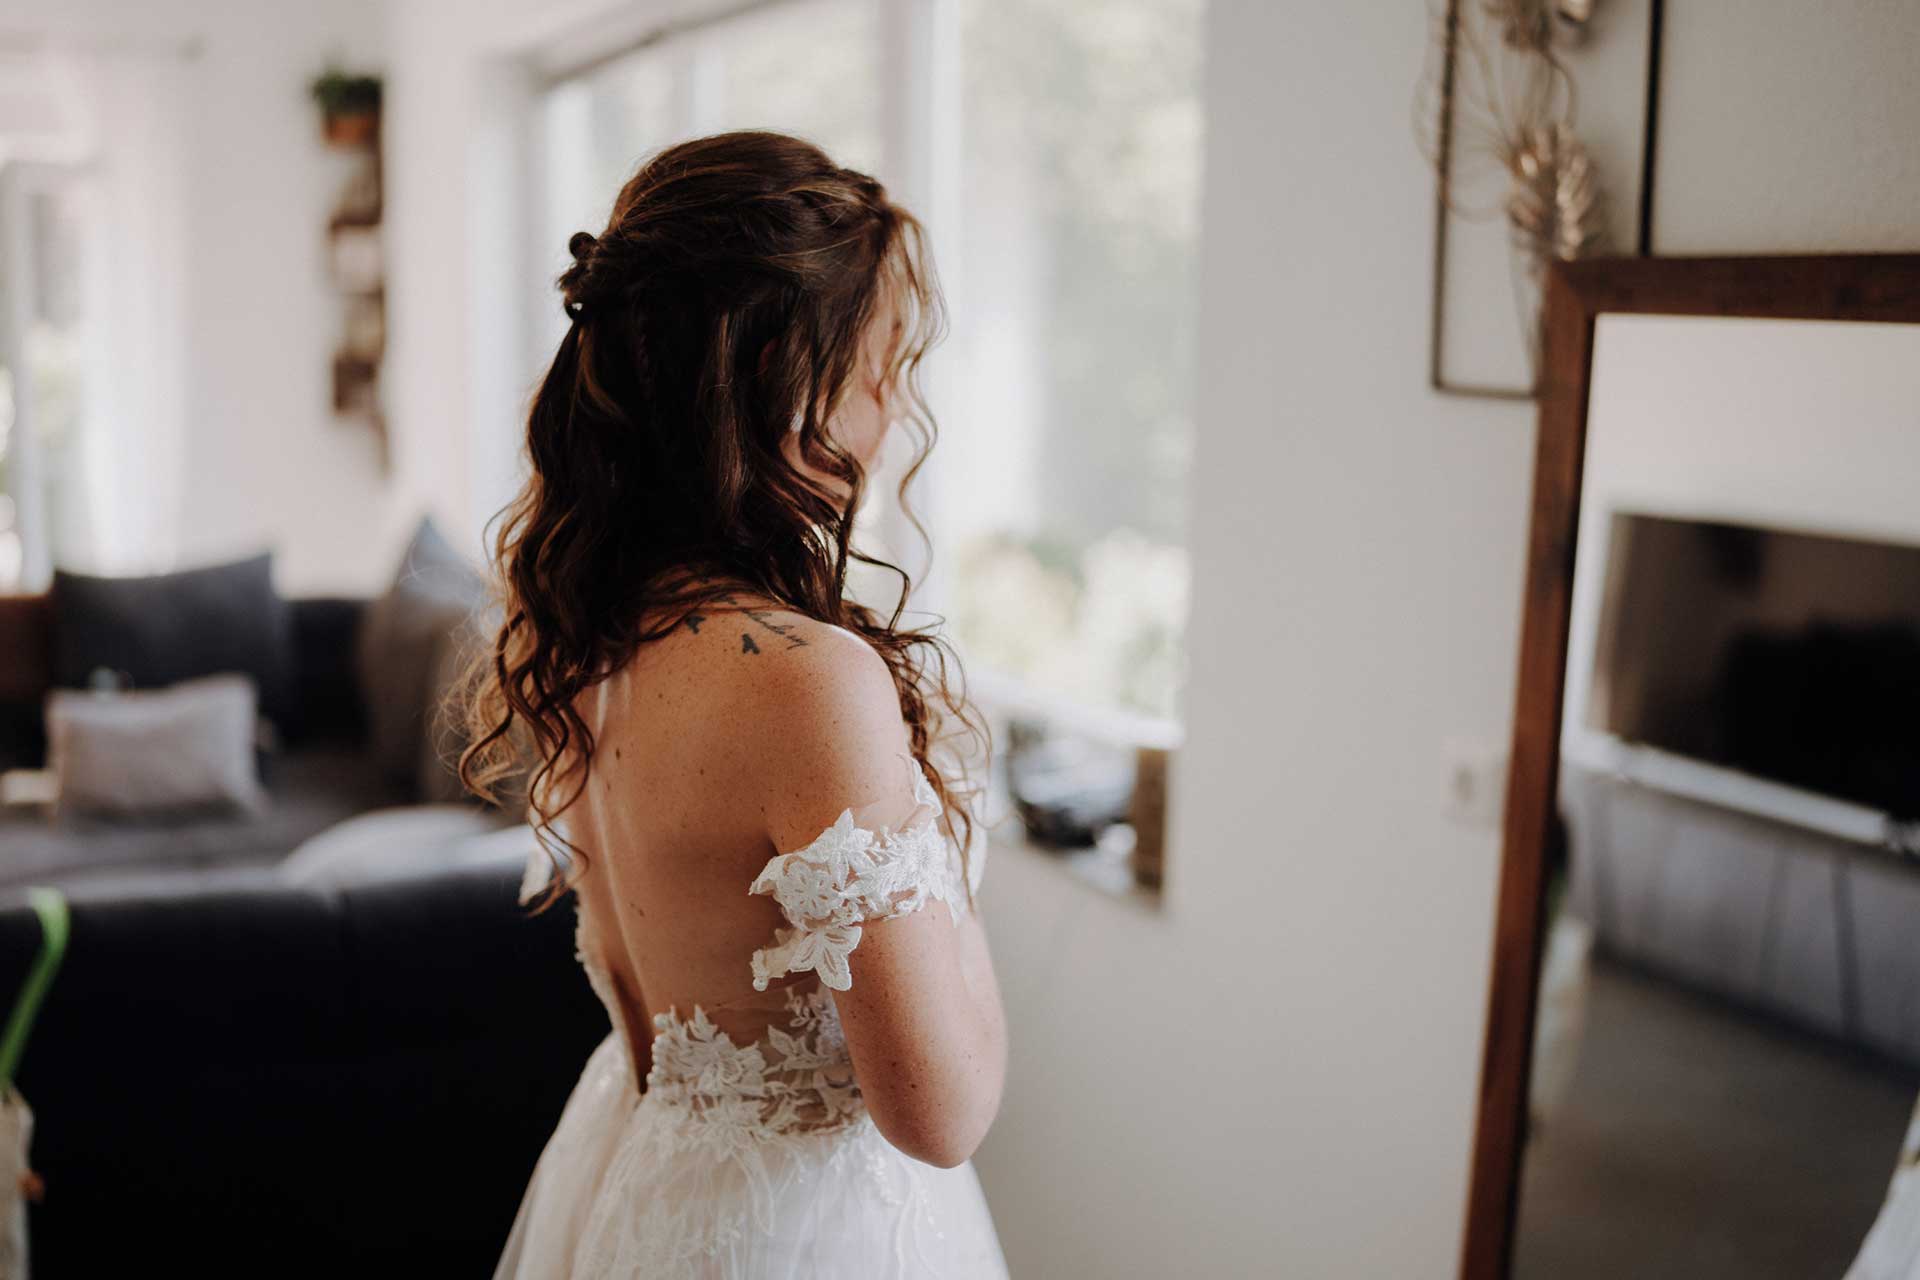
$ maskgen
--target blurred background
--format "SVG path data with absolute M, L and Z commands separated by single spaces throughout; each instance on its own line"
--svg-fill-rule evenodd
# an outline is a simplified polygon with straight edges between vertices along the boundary
M 1010 1017 L 1013 1063 L 1001 1119 L 976 1160 L 1015 1275 L 1451 1276 L 1468 1192 L 1535 426 L 1509 227 L 1496 216 L 1437 253 L 1434 86 L 1449 6 L 1441 0 L 554 0 L 0 0 L 0 597 L 41 601 L 57 570 L 111 580 L 197 572 L 270 554 L 270 594 L 291 605 L 296 682 L 264 837 L 54 835 L 35 806 L 44 692 L 89 676 L 37 603 L 0 609 L 0 710 L 19 710 L 0 861 L 13 887 L 69 867 L 249 871 L 216 906 L 146 882 L 96 886 L 93 956 L 78 943 L 34 1042 L 105 1049 L 123 1024 L 205 1048 L 168 1077 L 296 1150 L 357 1129 L 245 1110 L 243 1084 L 280 1070 L 350 1116 L 391 1115 L 395 1148 L 361 1196 L 205 1183 L 268 1225 L 401 1255 L 407 1224 L 367 1216 L 433 1183 L 445 1223 L 411 1241 L 430 1258 L 488 1258 L 584 1050 L 603 1032 L 558 934 L 526 943 L 497 883 L 417 901 L 392 888 L 346 891 L 338 870 L 499 834 L 468 816 L 308 857 L 294 904 L 279 866 L 345 818 L 450 800 L 417 720 L 490 518 L 516 486 L 525 403 L 564 325 L 554 284 L 572 231 L 602 228 L 618 186 L 652 150 L 686 136 L 755 125 L 797 133 L 880 178 L 928 224 L 954 327 L 928 372 L 941 441 L 914 497 L 938 551 L 929 565 L 891 501 L 866 510 L 867 535 L 923 577 L 915 607 L 947 618 L 978 692 L 1018 745 L 1039 736 L 1030 788 L 1074 852 L 998 827 L 985 908 Z M 1670 254 L 1900 250 L 1920 243 L 1914 9 L 1898 0 L 1700 0 L 1667 16 L 1657 251 Z M 1632 251 L 1646 105 L 1649 0 L 1475 7 L 1578 23 L 1581 118 L 1605 195 L 1584 252 Z M 186 1191 L 167 1165 L 131 1172 L 128 1134 L 152 1108 L 105 1074 L 46 1070 L 22 1092 L 98 1121 L 44 1121 L 40 1146 L 65 1177 Z M 247 1043 L 167 1004 L 178 989 L 271 1023 L 285 1063 L 236 1065 Z M 437 970 L 401 920 L 489 949 L 498 972 Z M 510 1114 L 498 1168 L 443 1169 L 426 1157 Z M 423 629 L 387 663 L 366 645 L 424 582 Z M 232 964 L 305 933 L 316 939 L 296 963 Z M 414 737 L 387 744 L 381 711 L 411 699 Z M 47 1199 L 48 1238 L 88 1238 Z M 0 937 L 10 983 L 33 950 Z M 450 986 L 458 1008 L 418 1012 Z
M 564 328 L 554 288 L 572 231 L 602 229 L 617 191 L 641 160 L 672 140 L 739 127 L 776 127 L 815 140 L 844 164 L 881 175 L 931 223 L 956 327 L 932 374 L 946 445 L 924 496 L 948 573 L 939 596 L 981 664 L 1081 703 L 1173 718 L 1187 586 L 1184 515 L 1193 412 L 1193 327 L 1201 153 L 1200 0 L 959 4 L 925 14 L 872 0 L 798 0 L 668 15 L 639 5 L 551 24 L 569 37 L 542 39 L 524 14 L 453 17 L 404 5 L 317 5 L 294 20 L 248 12 L 173 28 L 135 7 L 112 35 L 21 36 L 9 53 L 10 299 L 21 323 L 5 359 L 18 433 L 7 450 L 10 505 L 0 529 L 0 588 L 43 588 L 51 564 L 93 572 L 151 571 L 271 545 L 286 589 L 370 588 L 419 511 L 436 512 L 467 552 L 516 479 L 523 403 Z M 392 95 L 368 130 L 322 132 L 325 111 L 353 118 L 355 77 Z M 428 75 L 487 75 L 471 112 L 453 120 Z M 309 102 L 265 91 L 272 66 L 292 84 L 331 73 Z M 465 385 L 449 385 L 432 361 L 459 353 L 469 364 Z M 456 38 L 479 46 L 463 64 L 445 45 Z M 464 271 L 449 279 L 449 249 L 464 243 Z M 510 59 L 494 46 L 525 41 L 537 52 Z

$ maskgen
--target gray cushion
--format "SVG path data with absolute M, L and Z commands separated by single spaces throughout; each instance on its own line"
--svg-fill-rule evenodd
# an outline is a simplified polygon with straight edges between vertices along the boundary
M 428 518 L 416 530 L 389 591 L 369 604 L 360 631 L 357 658 L 368 711 L 370 756 L 392 781 L 415 788 L 421 786 L 421 760 L 426 748 L 429 711 L 441 702 L 435 687 L 436 659 L 446 637 L 467 626 L 486 601 L 485 583 L 473 566 L 447 543 Z
M 161 690 L 103 693 L 57 690 L 48 695 L 46 711 L 50 766 L 58 781 L 58 806 L 61 812 L 133 815 L 197 809 L 259 811 L 267 803 L 256 766 L 256 693 L 250 677 L 230 674 L 188 680 Z
M 272 554 L 265 553 L 238 562 L 155 576 L 110 578 L 56 571 L 51 587 L 54 684 L 71 688 L 86 687 L 93 672 L 100 667 L 124 675 L 135 688 L 159 688 L 209 674 L 238 673 L 252 677 L 259 692 L 262 713 L 278 724 L 290 714 L 291 616 L 272 584 Z

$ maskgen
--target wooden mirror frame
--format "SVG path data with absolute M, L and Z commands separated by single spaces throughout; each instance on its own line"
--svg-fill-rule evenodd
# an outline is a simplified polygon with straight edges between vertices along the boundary
M 1545 901 L 1545 851 L 1556 800 L 1570 617 L 1596 317 L 1609 313 L 1768 319 L 1920 323 L 1920 254 L 1736 258 L 1603 258 L 1553 265 L 1547 282 L 1532 507 L 1486 1028 L 1460 1275 L 1463 1280 L 1505 1280 L 1511 1270 L 1525 1132 Z

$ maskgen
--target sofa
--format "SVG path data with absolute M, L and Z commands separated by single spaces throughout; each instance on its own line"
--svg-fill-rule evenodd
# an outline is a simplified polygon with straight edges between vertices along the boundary
M 40 1277 L 134 1276 L 160 1272 L 204 1276 L 487 1276 L 536 1160 L 587 1057 L 609 1025 L 573 960 L 570 905 L 532 915 L 516 901 L 522 862 L 517 856 L 491 865 L 330 887 L 287 887 L 260 870 L 85 884 L 70 892 L 71 941 L 22 1061 L 17 1087 L 36 1115 L 31 1164 L 45 1184 L 29 1223 L 32 1273 Z M 14 992 L 41 941 L 37 916 L 18 903 L 0 908 L 0 984 Z
M 31 1036 L 15 1083 L 36 1117 L 30 1162 L 45 1187 L 29 1218 L 33 1271 L 46 1278 L 181 1271 L 197 1275 L 487 1275 L 538 1154 L 607 1020 L 575 963 L 571 904 L 534 914 L 519 898 L 532 835 L 511 813 L 462 802 L 420 717 L 419 683 L 445 679 L 450 635 L 473 608 L 468 586 L 433 593 L 433 567 L 450 559 L 424 525 L 386 597 L 278 599 L 260 562 L 244 567 L 273 610 L 288 661 L 259 697 L 273 727 L 257 757 L 267 803 L 256 810 L 113 815 L 50 811 L 38 804 L 0 806 L 0 1009 L 14 1000 L 40 943 L 40 922 L 25 900 L 28 885 L 58 887 L 71 903 L 71 943 Z M 58 578 L 50 595 L 0 597 L 0 770 L 42 767 L 49 692 L 83 677 Z M 177 667 L 197 650 L 194 635 L 168 634 L 109 665 L 133 669 L 135 688 L 204 673 Z M 157 579 L 133 586 L 130 632 L 193 612 L 145 592 Z

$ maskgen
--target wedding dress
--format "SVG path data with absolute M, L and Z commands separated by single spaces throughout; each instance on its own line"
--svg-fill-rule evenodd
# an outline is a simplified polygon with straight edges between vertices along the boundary
M 497 1280 L 568 1280 L 687 1277 L 702 1280 L 884 1280 L 895 1277 L 1004 1278 L 1006 1269 L 990 1214 L 971 1161 L 947 1170 L 914 1160 L 886 1142 L 867 1113 L 829 989 L 850 989 L 849 961 L 865 925 L 945 902 L 957 926 L 985 864 L 976 853 L 967 878 L 955 848 L 935 824 L 938 802 L 917 764 L 910 764 L 913 811 L 894 827 L 863 825 L 852 808 L 804 849 L 772 858 L 744 893 L 771 895 L 786 921 L 766 946 L 740 959 L 754 993 L 712 1008 L 671 1006 L 653 1017 L 652 1063 L 640 1092 L 620 1001 L 584 910 L 576 927 L 578 956 L 614 1027 L 591 1056 L 532 1175 L 495 1275 Z M 791 973 L 810 975 L 796 984 L 769 989 L 771 981 Z

